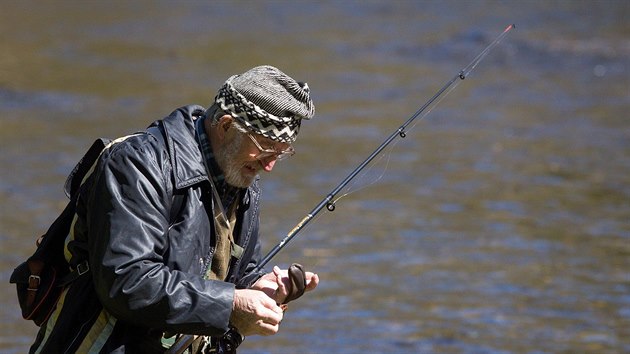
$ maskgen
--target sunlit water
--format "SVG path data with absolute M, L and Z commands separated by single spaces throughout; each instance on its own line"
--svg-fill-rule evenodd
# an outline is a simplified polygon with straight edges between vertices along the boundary
M 266 250 L 272 247 L 358 164 L 511 22 L 518 26 L 468 78 L 354 182 L 333 213 L 324 211 L 274 260 L 283 266 L 295 260 L 318 272 L 323 282 L 317 291 L 291 305 L 278 336 L 246 339 L 242 353 L 377 353 L 630 352 L 630 105 L 630 6 L 624 1 L 578 2 L 296 2 L 5 2 L 0 3 L 0 176 L 1 305 L 0 352 L 25 353 L 33 338 L 36 326 L 21 319 L 12 286 L 7 285 L 10 272 L 33 248 L 33 243 L 65 204 L 61 189 L 66 175 L 95 137 L 113 137 L 136 131 L 185 103 L 208 104 L 225 78 L 259 64 L 273 64 L 300 80 L 308 81 L 316 101 L 317 118 L 304 124 L 295 156 L 264 178 L 263 230 Z

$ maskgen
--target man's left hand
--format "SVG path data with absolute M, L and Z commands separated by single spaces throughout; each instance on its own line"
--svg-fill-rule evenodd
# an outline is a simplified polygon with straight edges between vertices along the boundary
M 260 290 L 266 293 L 270 297 L 276 300 L 277 304 L 283 304 L 289 294 L 289 289 L 291 286 L 291 282 L 289 278 L 287 269 L 281 269 L 277 266 L 274 265 L 273 272 L 266 274 L 257 281 L 252 287 L 252 289 Z M 319 282 L 319 278 L 317 274 L 306 271 L 305 276 L 306 284 L 305 291 L 310 291 L 316 288 Z

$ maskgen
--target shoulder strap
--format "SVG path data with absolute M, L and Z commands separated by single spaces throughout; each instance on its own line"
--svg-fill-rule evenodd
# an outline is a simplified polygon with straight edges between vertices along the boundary
M 105 147 L 112 141 L 110 139 L 98 138 L 92 145 L 70 173 L 65 183 L 64 190 L 66 195 L 70 198 L 76 194 L 85 176 L 92 167 Z
M 100 138 L 96 140 L 80 160 L 69 175 L 65 183 L 64 189 L 65 193 L 70 199 L 63 211 L 55 220 L 44 235 L 40 236 L 36 242 L 37 248 L 27 261 L 31 275 L 39 276 L 43 270 L 44 264 L 53 267 L 59 271 L 59 279 L 58 286 L 62 287 L 66 285 L 88 271 L 89 267 L 86 260 L 78 265 L 76 270 L 68 272 L 68 265 L 65 259 L 64 253 L 65 241 L 70 229 L 75 212 L 80 187 L 84 178 L 93 167 L 104 148 L 110 143 L 109 139 Z
M 111 141 L 107 139 L 97 139 L 93 144 L 85 155 L 73 170 L 68 179 L 65 187 L 66 193 L 71 199 L 68 209 L 76 202 L 77 192 L 84 177 L 96 161 L 101 152 Z M 76 265 L 78 266 L 68 274 L 61 278 L 60 282 L 62 286 L 68 285 L 82 275 L 88 272 L 90 269 L 88 262 L 85 260 Z M 181 209 L 184 202 L 184 193 L 174 191 L 169 218 L 169 225 L 173 225 Z M 168 150 L 162 130 L 159 126 L 154 125 L 147 128 L 147 133 L 152 135 Z M 71 210 L 63 212 L 74 212 L 73 206 Z
M 73 209 L 63 211 L 73 213 L 77 197 L 77 192 L 84 177 L 96 161 L 101 152 L 111 141 L 107 139 L 98 139 L 92 146 L 71 173 L 66 182 L 66 193 L 71 199 L 69 206 L 65 209 Z M 88 261 L 84 260 L 78 264 L 76 268 L 60 279 L 61 286 L 66 286 L 74 281 L 83 274 L 87 273 L 90 269 Z M 184 202 L 184 193 L 174 191 L 169 218 L 169 225 L 174 224 L 176 218 Z M 147 132 L 157 138 L 164 147 L 168 151 L 162 130 L 159 126 L 155 125 L 147 128 Z

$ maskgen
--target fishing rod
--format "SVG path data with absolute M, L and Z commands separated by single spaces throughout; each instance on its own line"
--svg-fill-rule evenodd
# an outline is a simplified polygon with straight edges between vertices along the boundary
M 503 32 L 480 53 L 475 58 L 472 62 L 461 70 L 405 122 L 395 131 L 332 191 L 309 213 L 264 257 L 254 271 L 260 271 L 320 212 L 325 208 L 330 211 L 335 211 L 335 198 L 339 192 L 345 188 L 359 173 L 393 141 L 398 137 L 402 138 L 406 138 L 406 129 L 414 120 L 423 114 L 428 107 L 432 105 L 435 101 L 452 87 L 458 81 L 464 80 L 470 73 L 493 48 L 507 35 L 509 31 L 515 28 L 514 24 L 507 27 Z M 218 341 L 218 353 L 235 353 L 237 348 L 244 338 L 233 328 Z M 196 337 L 192 335 L 183 335 L 177 339 L 167 353 L 182 353 L 192 344 Z
M 445 92 L 457 82 L 465 79 L 470 73 L 494 47 L 500 43 L 510 30 L 514 29 L 515 25 L 511 24 L 493 41 L 482 51 L 465 67 L 461 70 L 438 91 L 406 121 L 395 131 L 373 152 L 335 188 L 308 214 L 262 259 L 256 270 L 261 270 L 268 263 L 319 213 L 324 207 L 331 211 L 335 211 L 335 196 L 342 190 L 376 157 L 393 141 L 398 137 L 402 138 L 406 138 L 406 129 L 415 120 Z

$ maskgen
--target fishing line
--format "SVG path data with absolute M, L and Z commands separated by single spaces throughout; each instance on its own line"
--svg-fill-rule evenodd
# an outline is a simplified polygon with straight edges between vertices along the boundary
M 379 182 L 387 171 L 391 157 L 395 148 L 403 140 L 396 140 L 388 147 L 380 157 L 370 163 L 368 167 L 357 176 L 357 180 L 351 183 L 345 188 L 345 192 L 341 195 L 335 198 L 331 203 L 336 204 L 339 200 L 369 187 Z M 431 113 L 433 109 L 439 105 L 462 81 L 463 80 L 458 80 L 437 100 L 415 120 L 413 122 L 406 130 L 407 133 L 411 133 L 418 123 Z M 382 171 L 374 180 L 366 182 L 361 186 L 371 170 L 376 168 L 385 157 L 388 157 Z M 355 189 L 352 188 L 356 185 L 361 185 Z
M 330 202 L 335 205 L 339 200 L 369 187 L 379 182 L 385 174 L 387 170 L 389 163 L 390 158 L 394 147 L 398 142 L 397 142 L 389 148 L 387 153 L 380 157 L 369 165 L 366 170 L 362 171 L 357 177 L 357 181 L 352 183 L 345 187 L 345 192 Z M 369 181 L 364 184 L 363 185 L 362 181 L 368 178 L 367 176 L 371 170 L 378 166 L 385 156 L 387 156 L 387 161 L 386 159 L 385 165 L 379 175 L 371 181 Z M 324 214 L 320 213 L 314 215 L 310 223 L 304 226 L 301 231 L 305 231 L 312 225 L 314 221 L 318 220 Z M 352 187 L 356 185 L 360 185 L 354 189 Z
M 400 135 L 403 138 L 416 127 L 416 125 L 432 112 L 434 108 L 438 106 L 477 66 L 489 53 L 493 48 L 501 42 L 511 29 L 516 28 L 513 24 L 506 27 L 504 31 L 492 42 L 485 48 L 440 91 L 411 117 L 403 126 L 409 124 Z M 379 182 L 382 178 L 387 170 L 394 149 L 401 140 L 397 140 L 388 148 L 387 152 L 374 161 L 370 161 L 368 169 L 360 171 L 356 176 L 358 179 L 344 188 L 345 192 L 339 196 L 337 196 L 329 202 L 328 207 L 329 211 L 332 211 L 329 205 L 335 205 L 339 200 L 373 185 Z M 387 160 L 380 175 L 373 180 L 353 190 L 354 185 L 360 185 L 365 179 L 368 173 L 382 161 L 386 155 Z
M 366 170 L 362 171 L 358 176 L 357 174 L 357 180 L 345 187 L 345 192 L 331 201 L 332 204 L 336 204 L 340 200 L 345 197 L 367 188 L 379 182 L 385 174 L 388 168 L 392 153 L 394 148 L 398 144 L 398 140 L 390 147 L 389 147 L 387 152 L 379 157 L 376 161 L 371 162 Z M 385 157 L 387 157 L 385 165 L 382 169 L 381 173 L 375 178 L 371 181 L 364 183 L 362 182 L 369 177 L 367 177 L 370 171 L 376 168 L 379 164 Z M 360 185 L 355 189 L 352 188 L 356 185 Z

